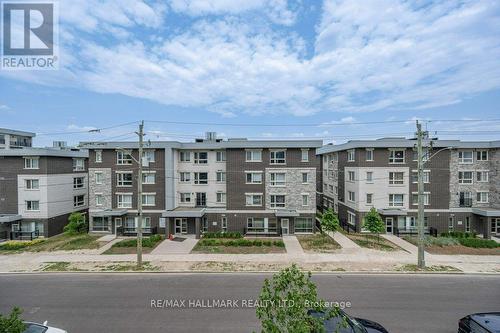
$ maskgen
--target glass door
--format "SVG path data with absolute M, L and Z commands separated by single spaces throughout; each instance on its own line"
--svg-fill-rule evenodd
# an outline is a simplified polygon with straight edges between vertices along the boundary
M 393 218 L 391 217 L 386 217 L 386 233 L 388 234 L 392 234 L 393 232 Z
M 175 234 L 187 234 L 187 219 L 185 218 L 176 218 L 175 221 Z
M 281 223 L 282 233 L 284 235 L 288 235 L 289 233 L 289 219 L 281 219 Z

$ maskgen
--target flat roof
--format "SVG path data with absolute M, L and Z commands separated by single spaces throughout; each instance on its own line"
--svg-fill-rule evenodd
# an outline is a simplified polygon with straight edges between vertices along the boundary
M 75 157 L 88 158 L 88 150 L 74 149 L 45 148 L 25 147 L 27 148 L 7 149 L 0 149 L 0 156 L 42 156 L 65 157 Z
M 500 208 L 487 208 L 489 207 L 481 208 L 473 207 L 472 210 L 473 213 L 479 215 L 487 217 L 500 217 Z
M 316 150 L 318 155 L 351 149 L 360 148 L 413 148 L 416 144 L 416 139 L 400 138 L 381 138 L 374 140 L 351 140 L 346 143 L 337 145 L 331 145 L 333 144 L 326 145 Z M 455 149 L 480 148 L 488 149 L 493 148 L 500 148 L 500 140 L 492 141 L 471 141 L 449 140 L 431 140 L 427 139 L 423 141 L 425 145 L 432 141 L 435 148 L 442 148 L 451 147 Z
M 193 207 L 178 207 L 176 208 L 162 213 L 162 217 L 200 217 L 200 218 L 204 216 L 206 211 L 206 209 L 205 208 Z
M 8 223 L 20 220 L 22 220 L 22 216 L 18 214 L 0 214 L 0 223 Z
M 9 129 L 4 128 L 0 128 L 0 134 L 4 134 L 20 136 L 31 137 L 35 137 L 36 135 L 35 133 L 22 131 Z

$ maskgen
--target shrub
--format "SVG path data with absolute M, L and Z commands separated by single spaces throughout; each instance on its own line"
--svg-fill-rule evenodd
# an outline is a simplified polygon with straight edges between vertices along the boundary
M 475 233 L 465 232 L 459 232 L 455 231 L 453 232 L 441 233 L 440 236 L 443 237 L 464 238 L 476 238 L 477 234 Z
M 26 326 L 20 317 L 22 310 L 15 306 L 8 316 L 4 316 L 0 313 L 0 332 L 5 333 L 22 333 L 26 331 Z
M 8 241 L 4 243 L 0 244 L 0 249 L 3 250 L 18 250 L 44 242 L 46 240 L 40 239 L 35 239 L 37 240 L 29 241 Z
M 203 238 L 209 239 L 210 238 L 227 238 L 236 239 L 243 238 L 243 236 L 241 233 L 237 232 L 206 232 L 203 234 Z
M 262 242 L 263 246 L 272 246 L 273 244 L 271 240 L 263 240 Z
M 457 238 L 449 237 L 436 237 L 426 236 L 425 239 L 425 246 L 439 246 L 441 247 L 446 246 L 459 245 L 459 242 Z
M 473 238 L 460 238 L 459 240 L 460 244 L 467 247 L 478 248 L 495 248 L 500 247 L 500 244 L 493 240 Z
M 76 212 L 69 215 L 68 221 L 69 223 L 63 228 L 64 232 L 65 232 L 69 234 L 77 234 L 86 233 L 88 229 L 87 224 L 84 217 L 82 213 Z
M 285 245 L 283 241 L 279 240 L 275 240 L 274 243 L 275 246 L 281 247 L 285 247 Z
M 142 239 L 142 243 L 143 247 L 154 247 L 157 243 L 163 239 L 162 235 L 156 234 L 158 235 L 153 235 L 149 237 L 146 237 Z M 131 239 L 123 240 L 113 245 L 113 247 L 136 247 L 137 245 L 137 239 L 135 238 Z

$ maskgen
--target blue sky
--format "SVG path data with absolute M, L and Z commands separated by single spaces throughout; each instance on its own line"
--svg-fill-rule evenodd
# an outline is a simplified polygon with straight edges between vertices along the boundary
M 414 1 L 376 0 L 370 1 L 198 0 L 145 1 L 131 0 L 60 0 L 60 69 L 56 71 L 0 72 L 0 126 L 38 132 L 37 144 L 48 145 L 53 140 L 65 140 L 73 144 L 81 140 L 133 139 L 134 124 L 113 128 L 97 134 L 88 134 L 81 131 L 140 120 L 260 124 L 264 126 L 187 125 L 146 121 L 146 131 L 151 139 L 191 140 L 209 129 L 226 137 L 279 138 L 317 138 L 336 142 L 387 135 L 408 136 L 413 132 L 415 119 L 431 120 L 426 126 L 442 138 L 458 138 L 470 140 L 500 139 L 500 122 L 480 122 L 475 119 L 500 119 L 500 3 L 496 1 Z M 407 123 L 357 125 L 352 123 L 404 119 Z M 441 119 L 463 119 L 468 121 L 450 123 L 435 121 Z M 295 124 L 288 127 L 270 127 L 274 124 Z M 305 124 L 323 124 L 319 126 L 302 126 Z

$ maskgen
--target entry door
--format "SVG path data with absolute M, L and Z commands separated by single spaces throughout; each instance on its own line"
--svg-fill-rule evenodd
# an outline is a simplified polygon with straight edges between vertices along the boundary
M 500 218 L 494 218 L 496 219 L 492 219 L 492 233 L 496 234 L 500 234 Z
M 187 219 L 185 218 L 176 218 L 175 221 L 175 234 L 187 234 Z
M 289 233 L 289 219 L 281 219 L 281 223 L 282 233 L 284 235 L 288 235 Z
M 393 218 L 391 217 L 386 217 L 386 233 L 391 234 L 393 233 Z

